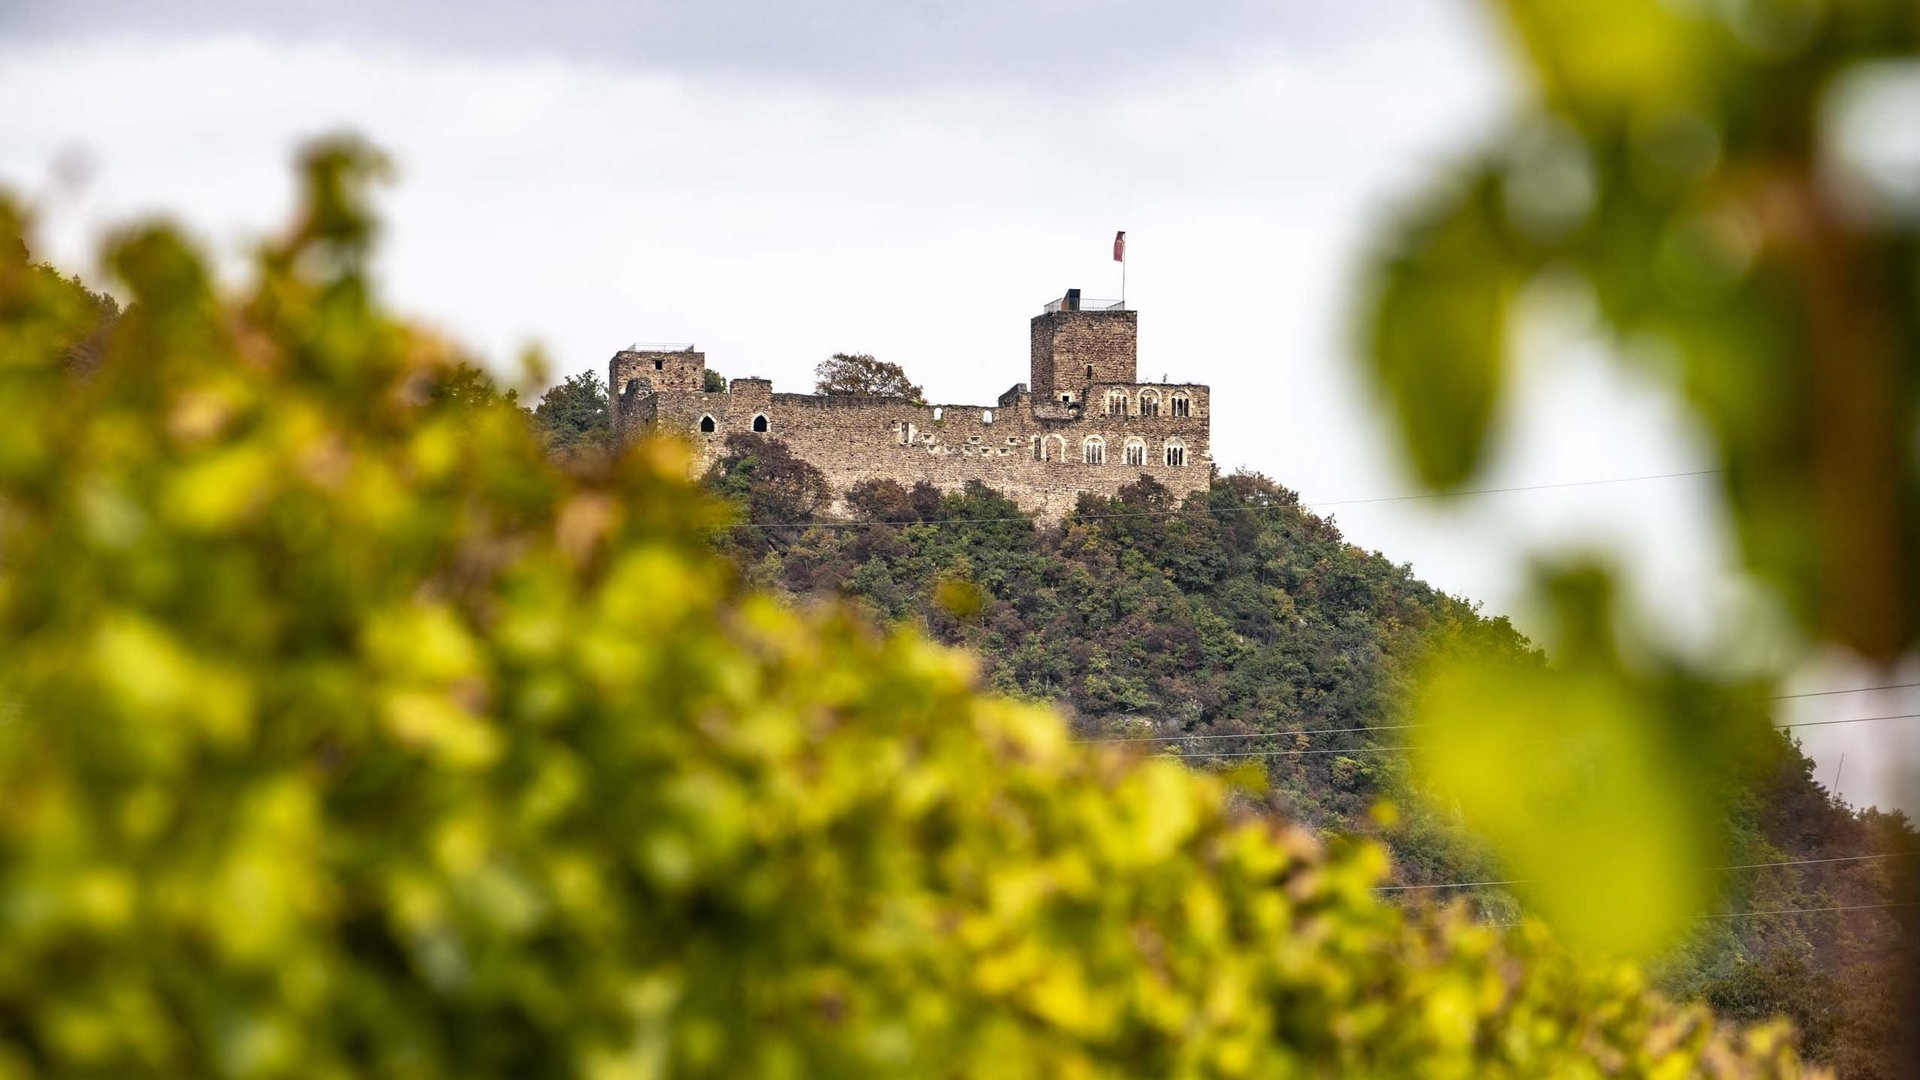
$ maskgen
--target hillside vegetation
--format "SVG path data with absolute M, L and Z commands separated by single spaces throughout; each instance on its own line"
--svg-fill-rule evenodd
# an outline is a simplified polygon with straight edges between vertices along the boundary
M 1063 525 L 1040 525 L 984 486 L 944 495 L 925 485 L 868 484 L 851 493 L 852 522 L 819 517 L 824 485 L 776 441 L 739 436 L 707 484 L 735 501 L 743 523 L 719 541 L 757 580 L 795 595 L 850 598 L 884 620 L 906 622 L 982 656 L 989 682 L 1004 693 L 1057 704 L 1083 740 L 1125 740 L 1139 753 L 1179 756 L 1197 769 L 1230 775 L 1247 801 L 1327 835 L 1364 834 L 1385 841 L 1393 855 L 1392 883 L 1421 886 L 1508 878 L 1496 861 L 1411 789 L 1404 711 L 1427 650 L 1465 646 L 1525 668 L 1547 663 L 1507 622 L 1421 583 L 1404 567 L 1346 542 L 1333 522 L 1302 509 L 1294 493 L 1257 474 L 1230 474 L 1180 505 L 1147 476 L 1112 499 L 1085 497 Z M 1712 919 L 1661 967 L 1666 986 L 1742 1019 L 1787 1013 L 1803 1027 L 1811 1052 L 1857 1077 L 1893 1076 L 1900 1033 L 1896 975 L 1904 958 L 1894 909 Z M 1860 858 L 1914 850 L 1904 816 L 1851 811 L 1812 781 L 1812 763 L 1782 737 L 1747 763 L 1698 762 L 1701 781 L 1727 788 L 1731 865 L 1830 858 L 1854 861 L 1725 874 L 1722 912 L 1888 905 L 1902 859 Z M 1509 922 L 1522 912 L 1515 897 L 1500 888 L 1406 890 L 1409 903 L 1463 899 L 1480 918 Z

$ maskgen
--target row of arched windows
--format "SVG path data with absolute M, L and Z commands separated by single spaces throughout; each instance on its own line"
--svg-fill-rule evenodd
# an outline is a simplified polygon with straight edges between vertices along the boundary
M 766 433 L 770 431 L 770 423 L 765 414 L 757 414 L 752 419 L 751 430 L 757 433 Z M 712 414 L 703 415 L 699 423 L 699 430 L 703 433 L 716 433 L 718 424 Z
M 1036 461 L 1067 461 L 1067 441 L 1063 435 L 1049 435 L 1044 437 L 1036 436 L 1033 440 L 1033 456 Z M 1107 463 L 1107 440 L 1103 435 L 1086 436 L 1081 442 L 1080 453 L 1081 461 L 1086 464 L 1098 465 Z M 1146 440 L 1138 437 L 1128 437 L 1121 446 L 1121 460 L 1127 466 L 1146 466 L 1149 462 L 1149 448 Z M 1168 439 L 1161 447 L 1156 463 L 1171 466 L 1185 466 L 1187 462 L 1186 447 L 1181 439 Z
M 1115 416 L 1137 415 L 1143 417 L 1157 417 L 1162 415 L 1163 402 L 1159 390 L 1145 389 L 1138 392 L 1137 403 L 1131 399 L 1128 390 L 1115 388 L 1107 392 L 1104 404 L 1104 414 Z M 1164 403 L 1169 415 L 1176 417 L 1191 417 L 1191 396 L 1185 391 L 1173 391 Z

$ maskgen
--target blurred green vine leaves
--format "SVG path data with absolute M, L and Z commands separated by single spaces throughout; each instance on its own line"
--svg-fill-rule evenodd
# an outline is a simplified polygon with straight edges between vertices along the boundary
M 1380 901 L 1384 853 L 1364 842 L 1323 849 L 1296 826 L 1238 812 L 1221 779 L 1071 743 L 1054 713 L 982 693 L 971 659 L 831 606 L 797 609 L 751 589 L 711 545 L 726 511 L 692 487 L 686 448 L 665 439 L 557 463 L 527 416 L 454 349 L 381 310 L 368 281 L 374 219 L 362 199 L 378 155 L 337 141 L 307 155 L 304 212 L 238 296 L 218 295 L 193 248 L 163 226 L 136 228 L 114 242 L 107 261 L 132 300 L 124 315 L 29 259 L 22 216 L 0 199 L 0 426 L 0 1076 L 1396 1076 L 1473 1077 L 1616 1074 L 1806 1076 L 1783 1025 L 1738 1030 L 1653 995 L 1633 970 L 1574 965 L 1534 926 L 1509 933 Z M 946 603 L 959 618 L 982 594 L 963 581 Z
M 1920 112 L 1889 106 L 1899 87 L 1920 79 L 1920 8 L 1904 0 L 1744 0 L 1712 5 L 1640 0 L 1507 0 L 1491 4 L 1519 41 L 1532 100 L 1503 135 L 1412 207 L 1381 243 L 1362 313 L 1363 362 L 1391 408 L 1416 475 L 1435 488 L 1459 487 L 1484 463 L 1501 415 L 1510 337 L 1529 283 L 1549 274 L 1588 290 L 1623 360 L 1664 379 L 1709 433 L 1747 570 L 1769 587 L 1807 636 L 1889 663 L 1911 649 L 1920 631 L 1920 460 L 1916 408 L 1920 385 L 1920 187 L 1895 181 L 1872 147 L 1911 143 Z M 1657 641 L 1611 614 L 1600 570 L 1545 573 L 1536 592 L 1564 630 L 1550 669 L 1500 673 L 1463 656 L 1438 659 L 1421 708 L 1438 727 L 1426 760 L 1433 789 L 1500 844 L 1539 904 L 1573 940 L 1637 953 L 1658 948 L 1710 899 L 1712 774 L 1765 726 L 1731 673 L 1681 671 Z M 1596 643 L 1627 639 L 1632 660 Z

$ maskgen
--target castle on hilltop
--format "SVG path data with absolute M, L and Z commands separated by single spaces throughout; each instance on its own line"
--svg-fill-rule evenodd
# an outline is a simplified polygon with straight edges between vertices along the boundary
M 976 479 L 1043 517 L 1058 518 L 1072 508 L 1080 492 L 1110 495 L 1145 474 L 1182 496 L 1209 487 L 1209 387 L 1198 384 L 1141 382 L 1137 370 L 1137 312 L 1108 301 L 1083 301 L 1078 290 L 1070 290 L 1031 320 L 1030 382 L 1013 385 L 992 406 L 919 404 L 903 398 L 774 393 L 769 379 L 736 378 L 725 391 L 706 391 L 705 354 L 692 348 L 620 350 L 609 363 L 615 434 L 621 442 L 662 430 L 692 439 L 702 470 L 722 455 L 727 435 L 750 431 L 781 439 L 800 458 L 820 469 L 833 489 L 837 508 L 849 488 L 869 479 L 890 479 L 908 487 L 923 479 L 944 490 L 957 490 Z

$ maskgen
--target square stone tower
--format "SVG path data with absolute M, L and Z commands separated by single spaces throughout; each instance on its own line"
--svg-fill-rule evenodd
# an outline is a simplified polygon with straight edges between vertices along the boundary
M 1031 320 L 1031 391 L 1035 401 L 1083 403 L 1090 384 L 1137 383 L 1137 313 L 1111 301 L 1082 301 L 1079 289 L 1070 289 L 1064 297 L 1047 305 L 1046 311 Z
M 627 349 L 617 352 L 610 365 L 611 372 L 610 395 L 616 399 L 631 393 L 645 394 L 667 390 L 703 390 L 705 366 L 704 354 L 689 346 L 672 348 Z

